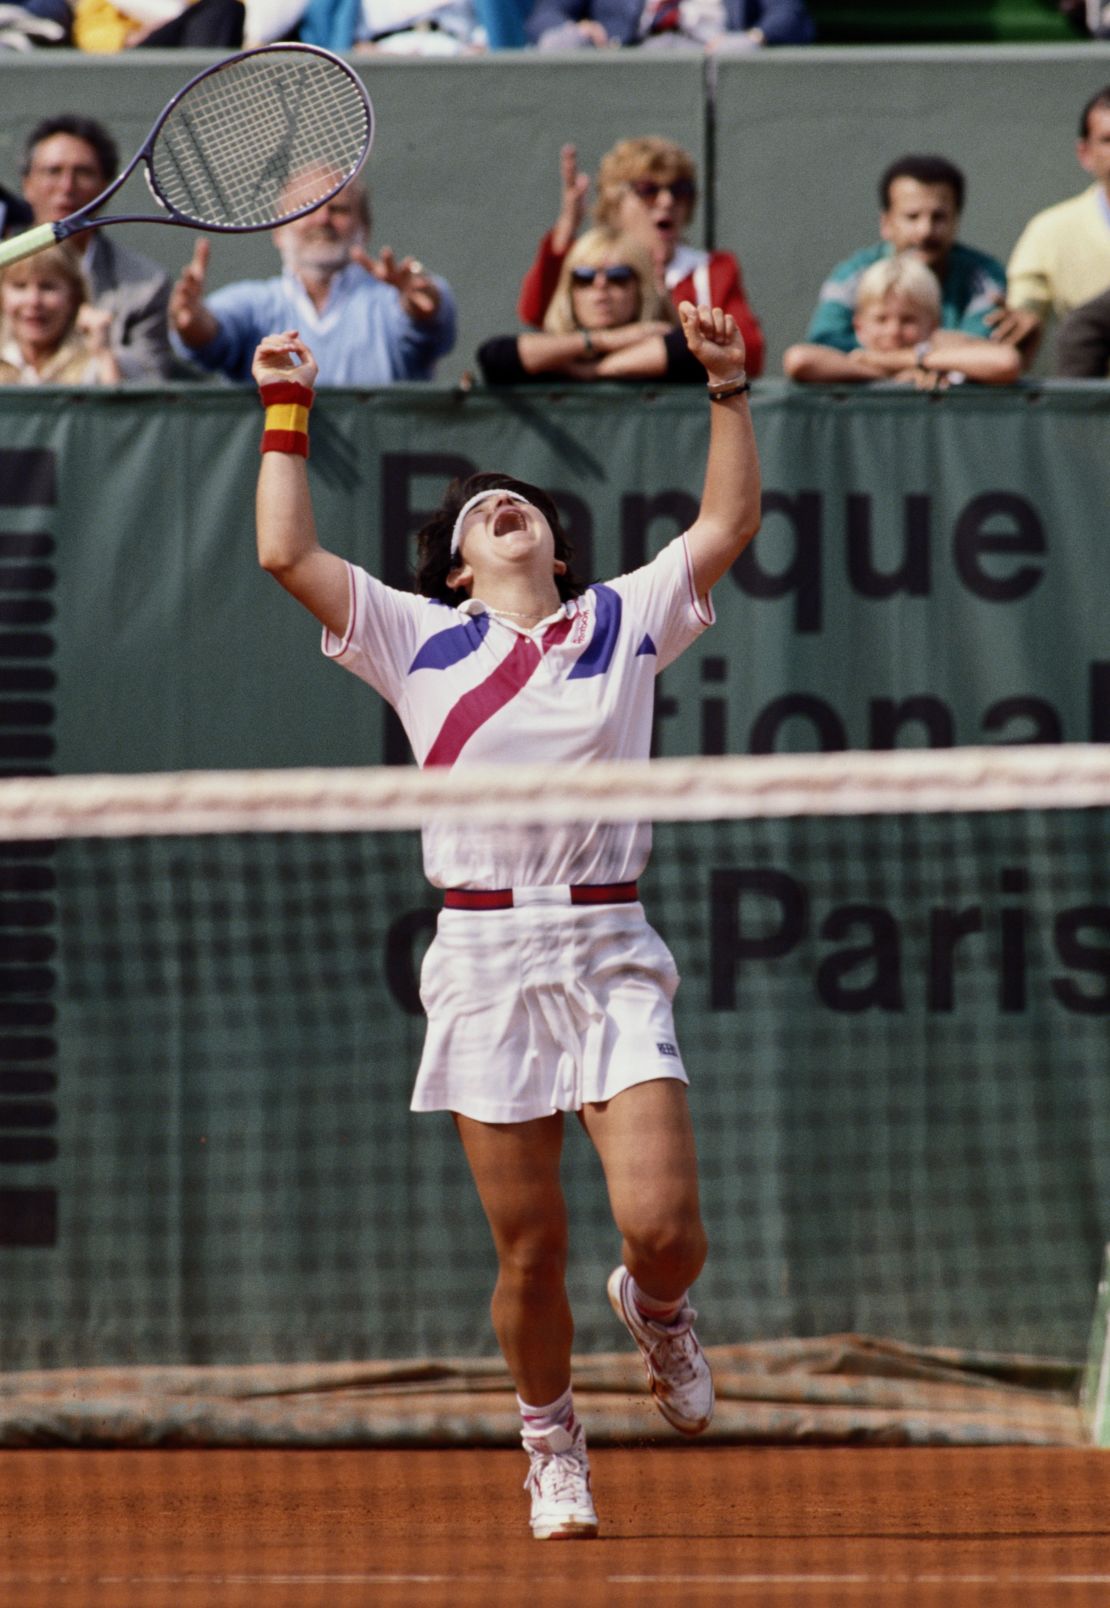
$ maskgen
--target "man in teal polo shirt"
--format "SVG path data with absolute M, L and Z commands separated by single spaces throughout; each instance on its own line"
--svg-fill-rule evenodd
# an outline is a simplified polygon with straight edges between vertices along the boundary
M 880 179 L 880 241 L 861 250 L 836 265 L 823 283 L 805 340 L 848 352 L 860 345 L 853 326 L 858 279 L 875 261 L 902 252 L 912 252 L 936 274 L 942 291 L 941 327 L 980 337 L 990 337 L 993 329 L 988 317 L 1005 299 L 1006 271 L 1000 261 L 955 239 L 965 197 L 965 180 L 961 170 L 941 156 L 908 154 L 891 164 Z

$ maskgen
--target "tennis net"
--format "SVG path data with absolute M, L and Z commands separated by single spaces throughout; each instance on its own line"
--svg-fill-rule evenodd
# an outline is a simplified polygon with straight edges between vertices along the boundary
M 418 825 L 460 818 L 498 832 L 544 832 L 569 819 L 651 819 L 655 848 L 641 887 L 647 912 L 678 960 L 677 1025 L 691 1087 L 711 1256 L 697 1291 L 703 1341 L 726 1346 L 854 1332 L 912 1346 L 1078 1360 L 1084 1355 L 1110 1205 L 1110 1086 L 1106 1078 L 1110 984 L 1109 751 L 1098 746 L 645 762 L 586 770 L 329 771 L 21 779 L 0 783 L 0 1280 L 5 1288 L 0 1370 L 307 1364 L 494 1356 L 487 1300 L 494 1274 L 488 1235 L 449 1119 L 407 1112 L 423 1031 L 417 978 L 439 901 L 422 877 Z M 619 1251 L 595 1157 L 571 1126 L 564 1167 L 572 1220 L 569 1284 L 581 1353 L 620 1349 L 603 1286 Z

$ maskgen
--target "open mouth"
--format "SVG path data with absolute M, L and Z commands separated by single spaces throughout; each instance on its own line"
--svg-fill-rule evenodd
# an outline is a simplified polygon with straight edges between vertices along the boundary
M 525 517 L 518 507 L 510 505 L 498 510 L 494 516 L 493 527 L 493 534 L 496 538 L 513 532 L 526 530 L 527 522 Z

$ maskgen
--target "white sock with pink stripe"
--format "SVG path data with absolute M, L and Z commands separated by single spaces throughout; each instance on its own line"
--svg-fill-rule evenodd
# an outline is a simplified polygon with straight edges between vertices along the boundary
M 629 1278 L 629 1292 L 638 1313 L 645 1321 L 666 1325 L 673 1323 L 679 1316 L 685 1304 L 686 1292 L 676 1300 L 664 1301 L 650 1296 L 643 1292 L 630 1273 Z
M 535 1406 L 527 1403 L 517 1394 L 517 1400 L 522 1422 L 522 1438 L 527 1448 L 533 1439 L 538 1442 L 546 1433 L 557 1427 L 565 1429 L 569 1433 L 573 1433 L 575 1425 L 572 1388 L 568 1387 L 555 1401 L 543 1406 Z

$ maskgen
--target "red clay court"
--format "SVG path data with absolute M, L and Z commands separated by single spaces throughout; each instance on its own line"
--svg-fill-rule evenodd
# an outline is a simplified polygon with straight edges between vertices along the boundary
M 686 1604 L 912 1605 L 916 1608 L 1038 1608 L 1110 1602 L 1110 1462 L 1098 1450 L 1002 1448 L 795 1448 L 680 1446 L 597 1450 L 591 1459 L 603 1535 L 593 1543 L 535 1543 L 528 1535 L 523 1458 L 518 1451 L 11 1451 L 0 1454 L 0 1604 L 7 1608 L 349 1608 L 355 1605 L 603 1604 Z

